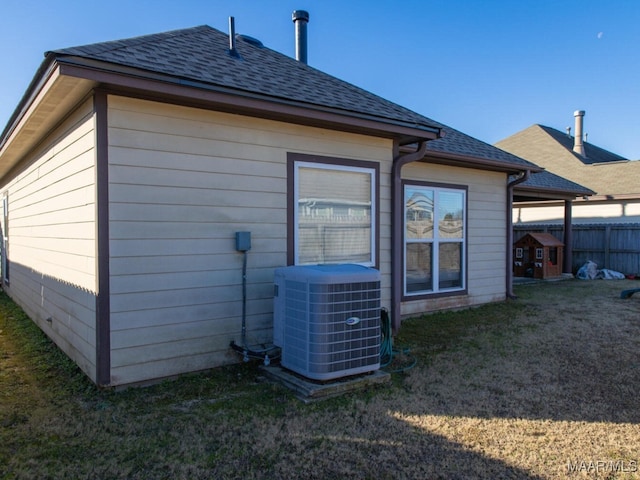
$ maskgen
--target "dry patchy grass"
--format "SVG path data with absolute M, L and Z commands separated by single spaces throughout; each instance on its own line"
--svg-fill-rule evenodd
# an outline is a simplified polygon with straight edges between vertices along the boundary
M 418 364 L 406 373 L 394 374 L 392 385 L 306 406 L 285 389 L 263 381 L 255 364 L 219 369 L 146 388 L 117 392 L 96 390 L 6 298 L 0 297 L 0 478 L 265 478 L 475 479 L 640 478 L 640 403 L 637 399 L 640 383 L 640 293 L 628 300 L 619 299 L 620 291 L 640 284 L 628 281 L 574 281 L 517 287 L 519 299 L 466 311 L 437 314 L 404 322 L 397 343 L 409 347 Z

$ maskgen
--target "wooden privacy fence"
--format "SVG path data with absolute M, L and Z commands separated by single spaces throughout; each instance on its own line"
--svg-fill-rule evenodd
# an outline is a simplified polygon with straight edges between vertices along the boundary
M 640 274 L 640 224 L 587 224 L 587 225 L 572 225 L 573 237 L 572 247 L 573 251 L 572 262 L 572 271 L 575 275 L 579 267 L 589 260 L 595 262 L 599 269 L 606 268 L 626 274 Z M 552 234 L 561 241 L 564 241 L 564 230 L 562 225 L 550 225 L 538 224 L 534 225 L 514 225 L 514 243 L 528 233 L 536 233 L 543 232 Z

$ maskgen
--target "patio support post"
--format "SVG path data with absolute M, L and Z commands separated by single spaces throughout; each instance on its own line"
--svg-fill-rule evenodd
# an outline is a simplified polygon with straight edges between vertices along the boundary
M 513 291 L 513 191 L 515 186 L 528 180 L 531 173 L 529 169 L 518 173 L 520 174 L 513 180 L 508 183 L 507 194 L 507 199 L 506 220 L 507 224 L 506 255 L 506 294 L 507 298 L 515 299 L 516 297 Z
M 572 274 L 572 244 L 573 240 L 572 229 L 572 200 L 565 200 L 564 211 L 564 255 L 562 272 L 565 273 Z

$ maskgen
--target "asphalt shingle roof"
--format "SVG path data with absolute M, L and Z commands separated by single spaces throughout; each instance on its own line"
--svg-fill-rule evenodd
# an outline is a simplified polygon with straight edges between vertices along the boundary
M 67 57 L 78 57 L 130 67 L 155 74 L 160 73 L 176 78 L 182 83 L 205 88 L 209 85 L 235 92 L 261 96 L 293 102 L 309 106 L 336 109 L 349 114 L 361 115 L 421 128 L 443 128 L 447 134 L 444 138 L 428 142 L 428 151 L 454 154 L 524 167 L 534 165 L 529 162 L 456 130 L 325 73 L 278 52 L 239 37 L 236 44 L 240 59 L 229 54 L 229 36 L 207 25 L 195 27 L 127 39 L 56 50 L 51 53 L 61 60 Z
M 556 191 L 566 193 L 571 193 L 582 196 L 583 195 L 591 195 L 595 192 L 587 188 L 572 181 L 545 170 L 545 171 L 534 173 L 524 182 L 517 186 L 523 188 L 530 188 L 542 190 Z
M 640 191 L 640 184 L 638 180 L 640 173 L 640 161 L 631 161 L 587 142 L 584 143 L 586 158 L 573 152 L 574 138 L 558 130 L 535 124 L 498 142 L 497 146 L 536 163 L 544 168 L 572 181 L 584 186 L 599 195 L 637 195 Z
M 573 152 L 574 140 L 575 137 L 568 135 L 550 127 L 540 125 L 540 128 L 553 138 L 557 142 L 570 151 L 582 162 L 586 165 L 600 163 L 615 162 L 628 160 L 621 156 L 601 148 L 593 144 L 586 142 L 582 142 L 585 150 L 585 157 Z
M 239 36 L 235 45 L 240 58 L 229 54 L 229 36 L 211 27 L 204 25 L 196 27 L 121 40 L 56 50 L 52 52 L 56 57 L 75 56 L 163 74 L 180 79 L 184 83 L 205 88 L 209 85 L 226 88 L 237 93 L 245 93 L 340 110 L 348 113 L 365 115 L 379 119 L 406 124 L 418 128 L 432 128 L 434 122 L 430 119 L 287 56 Z
M 428 141 L 427 146 L 428 152 L 464 155 L 482 159 L 495 161 L 525 167 L 536 167 L 534 163 L 530 162 L 508 152 L 470 136 L 448 126 L 435 122 L 434 125 L 444 130 L 445 136 L 436 140 Z

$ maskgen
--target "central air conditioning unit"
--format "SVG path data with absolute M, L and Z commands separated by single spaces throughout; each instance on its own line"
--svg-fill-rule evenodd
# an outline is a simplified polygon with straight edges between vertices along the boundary
M 339 265 L 292 266 L 275 269 L 274 328 L 274 345 L 281 347 L 281 366 L 312 380 L 328 380 L 377 370 L 380 366 L 381 323 L 380 274 L 378 270 L 354 264 Z

